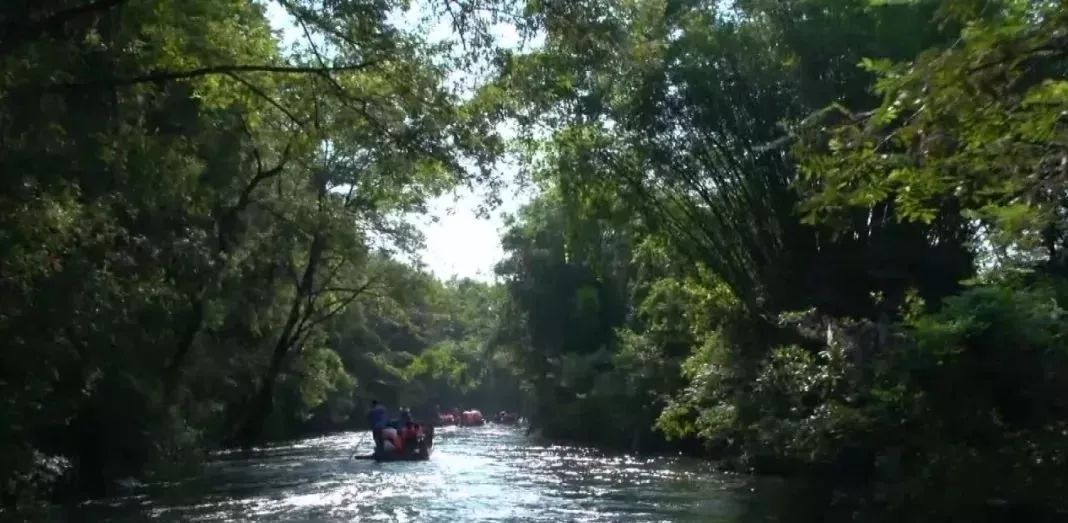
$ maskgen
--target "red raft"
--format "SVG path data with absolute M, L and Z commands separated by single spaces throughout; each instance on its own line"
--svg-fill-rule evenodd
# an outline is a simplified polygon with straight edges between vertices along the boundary
M 472 410 L 465 411 L 460 415 L 459 426 L 480 426 L 485 424 L 485 420 L 482 414 L 479 410 L 474 409 Z
M 368 455 L 361 455 L 353 456 L 353 459 L 362 460 L 373 460 L 379 462 L 406 461 L 422 461 L 429 460 L 433 450 L 433 446 L 434 432 L 433 427 L 427 427 L 425 431 L 421 431 L 398 450 L 382 451 L 377 451 Z

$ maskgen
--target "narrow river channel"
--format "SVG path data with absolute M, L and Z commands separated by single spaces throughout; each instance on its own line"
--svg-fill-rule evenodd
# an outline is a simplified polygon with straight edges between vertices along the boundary
M 184 480 L 130 486 L 118 497 L 85 503 L 69 515 L 77 521 L 342 521 L 697 521 L 727 522 L 790 521 L 774 501 L 782 486 L 776 481 L 715 472 L 706 462 L 685 458 L 612 455 L 585 448 L 550 444 L 527 436 L 520 429 L 491 426 L 476 428 L 447 428 L 439 430 L 434 454 L 429 462 L 376 463 L 349 459 L 355 448 L 368 452 L 372 445 L 366 433 L 345 433 L 277 445 L 248 454 L 236 452 L 219 454 L 197 474 Z

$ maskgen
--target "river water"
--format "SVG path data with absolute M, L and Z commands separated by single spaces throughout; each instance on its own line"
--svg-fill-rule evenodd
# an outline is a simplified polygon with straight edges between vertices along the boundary
M 355 448 L 367 454 L 373 446 L 367 432 L 345 433 L 281 444 L 249 453 L 220 453 L 197 474 L 184 480 L 127 486 L 119 497 L 84 503 L 72 516 L 73 521 L 142 521 L 148 518 L 167 521 L 704 521 L 731 523 L 793 520 L 782 515 L 776 500 L 782 486 L 778 482 L 716 472 L 705 462 L 688 458 L 612 455 L 585 448 L 557 445 L 531 438 L 516 428 L 490 426 L 474 428 L 444 428 L 437 431 L 434 453 L 429 461 L 382 463 L 349 459 Z

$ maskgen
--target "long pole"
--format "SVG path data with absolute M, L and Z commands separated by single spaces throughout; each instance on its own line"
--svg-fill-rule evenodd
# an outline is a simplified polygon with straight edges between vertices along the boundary
M 366 439 L 368 433 L 364 433 L 363 437 L 361 439 L 354 448 L 354 451 L 350 459 L 355 459 L 355 458 L 357 454 L 357 450 L 362 444 Z

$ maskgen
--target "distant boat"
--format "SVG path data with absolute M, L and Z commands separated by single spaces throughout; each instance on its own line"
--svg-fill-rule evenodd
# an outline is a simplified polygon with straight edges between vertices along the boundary
M 458 423 L 460 427 L 479 426 L 486 424 L 482 412 L 476 409 L 466 411 L 462 412 Z
M 514 413 L 510 413 L 505 411 L 502 411 L 495 415 L 493 421 L 498 424 L 507 425 L 514 425 L 518 423 L 520 419 L 518 414 Z
M 432 426 L 426 426 L 424 434 L 416 440 L 415 444 L 402 450 L 401 452 L 389 451 L 374 452 L 368 455 L 361 455 L 353 456 L 353 459 L 360 460 L 373 460 L 379 462 L 406 461 L 422 461 L 429 460 L 433 450 L 434 430 Z

